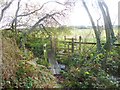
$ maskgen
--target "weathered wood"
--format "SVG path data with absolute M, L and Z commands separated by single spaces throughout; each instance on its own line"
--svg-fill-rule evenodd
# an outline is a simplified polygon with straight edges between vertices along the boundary
M 90 42 L 81 42 L 81 44 L 92 44 L 96 45 L 98 43 Z M 114 44 L 112 45 L 119 46 L 120 46 L 120 44 Z M 101 43 L 103 45 L 106 43 Z M 77 43 L 79 42 L 74 42 Z
M 68 57 L 70 54 L 70 48 L 68 43 Z
M 43 45 L 43 46 L 44 58 L 46 63 L 47 63 L 48 55 L 47 56 L 47 51 L 46 44 Z
M 64 36 L 64 48 L 66 48 L 66 36 Z
M 72 53 L 74 53 L 74 38 L 72 38 Z
M 79 52 L 81 52 L 81 36 L 79 36 Z
M 56 54 L 63 55 L 68 55 L 68 53 L 58 53 Z
M 81 44 L 92 44 L 96 45 L 98 43 L 94 42 L 81 42 Z M 114 44 L 112 45 L 119 46 L 120 46 L 120 44 Z M 65 42 L 71 44 L 72 42 L 68 41 Z M 73 42 L 75 43 L 79 44 L 79 42 L 75 41 L 77 42 Z M 63 41 L 59 41 L 62 43 L 63 43 Z M 103 45 L 106 43 L 101 43 Z
M 75 38 L 66 38 L 66 40 L 73 40 L 71 39 L 76 40 L 78 39 Z
M 63 48 L 61 47 L 56 49 L 59 50 L 68 50 L 68 48 L 64 48 L 63 46 Z M 69 50 L 73 50 L 70 48 L 69 46 Z

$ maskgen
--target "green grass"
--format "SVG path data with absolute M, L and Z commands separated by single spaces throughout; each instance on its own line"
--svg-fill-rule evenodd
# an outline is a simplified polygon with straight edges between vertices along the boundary
M 68 35 L 67 33 L 63 35 L 65 36 L 61 35 L 61 34 L 58 36 L 59 40 L 64 40 L 64 36 L 68 37 L 73 38 L 71 37 L 79 39 L 79 35 L 80 36 L 82 37 L 82 41 L 85 42 L 96 42 L 94 31 L 93 29 L 71 29 L 70 32 L 71 30 L 71 34 L 69 33 Z M 106 39 L 104 38 L 106 38 L 105 31 L 106 30 L 102 30 L 101 33 L 101 41 L 105 42 Z M 117 28 L 114 29 L 115 36 L 117 36 L 118 32 Z

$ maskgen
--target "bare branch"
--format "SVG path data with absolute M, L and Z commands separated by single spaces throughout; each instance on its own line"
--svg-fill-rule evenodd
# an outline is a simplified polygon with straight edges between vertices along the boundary
M 45 31 L 50 38 L 51 36 L 47 30 L 46 29 L 44 25 L 43 24 L 39 24 L 39 28 L 41 25 L 42 27 Z
M 40 22 L 49 17 L 51 17 L 55 15 L 56 14 L 60 14 L 57 12 L 54 13 L 49 15 L 50 14 L 47 14 L 36 22 L 29 31 L 28 33 L 32 31 Z
M 21 17 L 30 15 L 35 13 L 36 12 L 41 10 L 47 3 L 53 2 L 63 5 L 65 5 L 61 3 L 56 1 L 49 1 L 47 2 L 46 2 L 38 9 L 26 14 L 19 15 L 16 17 Z
M 39 11 L 47 4 L 51 2 L 54 2 L 64 6 L 65 4 L 55 1 L 49 1 L 44 3 L 43 3 L 41 7 L 38 9 L 26 14 L 23 14 L 15 16 L 15 18 L 13 19 L 11 28 L 13 28 L 13 25 L 18 17 L 23 17 L 33 14 L 38 11 Z M 19 9 L 18 8 L 18 10 L 19 10 Z M 17 13 L 17 12 L 16 11 L 16 13 Z
M 17 24 L 17 20 L 18 12 L 20 8 L 20 4 L 21 0 L 19 0 L 18 3 L 18 5 L 15 16 L 16 17 L 15 22 L 15 32 L 16 30 Z
M 7 4 L 9 5 L 7 5 L 3 8 L 1 12 L 0 21 L 2 20 L 5 10 L 10 7 L 10 6 L 14 0 L 12 0 Z
M 52 16 L 51 18 L 60 25 L 62 25 Z

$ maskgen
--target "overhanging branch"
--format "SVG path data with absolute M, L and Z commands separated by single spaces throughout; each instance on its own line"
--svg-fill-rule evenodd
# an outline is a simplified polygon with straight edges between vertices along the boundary
M 18 15 L 13 19 L 12 23 L 12 27 L 13 29 L 13 24 L 16 20 L 16 18 L 20 17 L 24 17 L 35 13 L 35 12 L 39 11 L 47 4 L 51 2 L 54 2 L 64 6 L 66 4 L 61 3 L 57 1 L 49 1 L 44 3 L 43 3 L 41 7 L 40 8 L 33 11 L 29 13 L 25 14 Z
M 51 17 L 57 14 L 60 14 L 57 12 L 54 13 L 49 15 L 50 14 L 47 14 L 36 22 L 31 28 L 28 32 L 29 33 L 34 30 L 35 27 L 39 25 L 39 23 L 43 21 L 45 19 L 49 17 Z
M 44 25 L 43 24 L 39 24 L 39 26 L 43 26 L 42 27 L 49 37 L 51 37 L 51 36 L 47 30 L 46 29 Z

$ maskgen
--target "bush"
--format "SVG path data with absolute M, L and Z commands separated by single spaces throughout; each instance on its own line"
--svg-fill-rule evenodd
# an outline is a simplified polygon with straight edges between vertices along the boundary
M 65 79 L 65 82 L 63 82 L 63 86 L 65 87 L 69 87 L 69 88 L 73 87 L 84 88 L 117 88 L 119 84 L 115 79 L 111 78 L 113 76 L 107 72 L 104 70 L 103 70 L 101 62 L 104 57 L 104 55 L 100 54 L 99 54 L 96 56 L 94 56 L 96 55 L 91 53 L 90 55 L 92 55 L 87 59 L 86 60 L 85 56 L 82 56 L 78 54 L 75 54 L 67 60 L 65 62 L 67 61 L 68 62 L 66 66 L 67 68 L 67 70 L 61 72 Z M 114 64 L 113 67 L 119 65 Z M 97 57 L 94 60 L 93 57 Z

